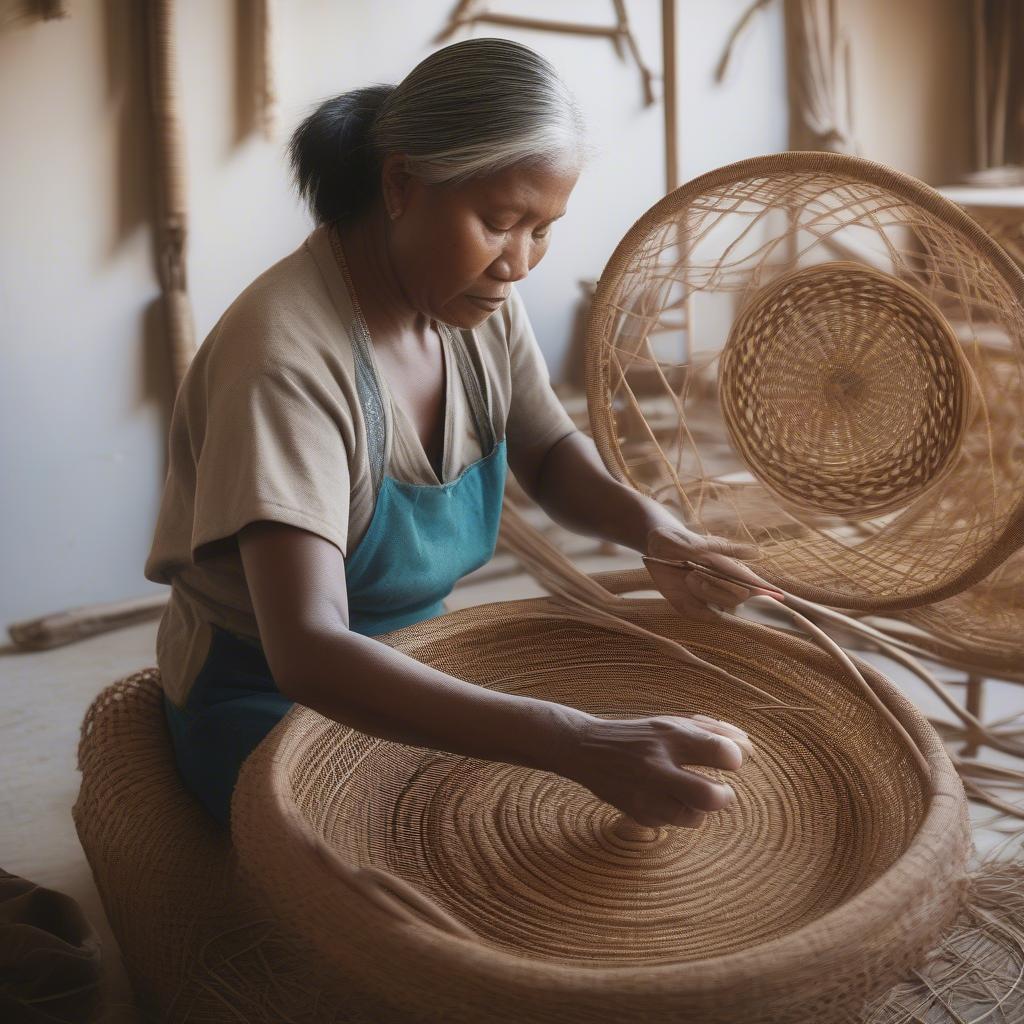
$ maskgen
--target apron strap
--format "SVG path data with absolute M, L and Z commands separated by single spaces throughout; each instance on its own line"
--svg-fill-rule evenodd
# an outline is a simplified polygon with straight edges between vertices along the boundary
M 441 325 L 446 332 L 451 344 L 451 349 L 455 352 L 456 360 L 468 398 L 476 432 L 483 455 L 487 455 L 496 444 L 496 438 L 491 417 L 488 411 L 488 405 L 483 393 L 479 376 L 465 346 L 465 340 L 461 331 L 454 331 L 447 325 Z
M 384 477 L 387 448 L 387 424 L 384 401 L 376 371 L 369 331 L 357 302 L 346 259 L 336 230 L 330 232 L 333 253 L 343 277 L 353 310 L 356 328 L 353 332 L 357 395 L 362 411 L 366 429 L 369 461 L 374 494 L 378 493 Z M 446 324 L 438 324 L 446 333 L 456 358 L 464 389 L 468 398 L 476 432 L 483 454 L 488 455 L 497 443 L 487 399 L 481 388 L 481 382 L 467 352 L 461 331 L 455 332 Z M 446 418 L 451 411 L 445 408 Z
M 387 426 L 384 401 L 378 380 L 372 366 L 372 355 L 365 351 L 366 341 L 357 329 L 353 334 L 354 342 L 356 386 L 366 428 L 369 459 L 374 492 L 379 493 L 385 470 L 386 438 Z M 441 329 L 446 332 L 470 406 L 470 410 L 483 455 L 487 455 L 494 447 L 497 441 L 480 378 L 466 348 L 461 332 L 453 331 L 448 325 L 440 324 Z
M 369 461 L 374 494 L 379 491 L 384 476 L 386 447 L 386 418 L 384 402 L 378 381 L 372 367 L 370 354 L 365 351 L 366 342 L 362 335 L 362 331 L 358 329 L 352 332 L 354 343 L 356 387 L 366 429 Z

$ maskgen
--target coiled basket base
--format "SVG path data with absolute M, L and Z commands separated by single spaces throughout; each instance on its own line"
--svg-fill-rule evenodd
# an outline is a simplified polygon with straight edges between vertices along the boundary
M 159 1020 L 553 1021 L 861 1022 L 864 1008 L 922 961 L 959 910 L 971 840 L 963 788 L 931 726 L 889 681 L 866 665 L 861 670 L 925 755 L 931 770 L 926 780 L 890 726 L 827 657 L 801 639 L 737 620 L 712 627 L 682 621 L 663 600 L 621 598 L 620 615 L 654 637 L 581 623 L 547 597 L 456 611 L 380 638 L 412 656 L 481 685 L 567 702 L 604 716 L 702 713 L 736 722 L 751 734 L 757 751 L 741 773 L 727 773 L 739 801 L 697 830 L 632 830 L 584 788 L 547 773 L 392 744 L 360 734 L 298 705 L 247 760 L 235 792 L 231 844 L 177 779 L 160 704 L 157 670 L 138 672 L 103 691 L 86 717 L 80 750 L 83 781 L 74 819 L 140 998 Z M 683 664 L 657 637 L 669 638 L 776 699 Z M 602 582 L 623 589 L 637 574 L 603 574 Z

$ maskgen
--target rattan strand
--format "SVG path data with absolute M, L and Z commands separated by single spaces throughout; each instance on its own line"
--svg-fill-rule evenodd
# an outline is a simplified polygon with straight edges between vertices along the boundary
M 587 329 L 587 407 L 597 447 L 613 475 L 659 498 L 693 528 L 759 543 L 758 572 L 795 594 L 836 607 L 880 611 L 914 607 L 952 596 L 991 573 L 1024 539 L 1024 274 L 964 211 L 921 182 L 877 163 L 839 154 L 785 153 L 745 160 L 697 178 L 664 198 L 635 223 L 610 258 L 596 290 Z

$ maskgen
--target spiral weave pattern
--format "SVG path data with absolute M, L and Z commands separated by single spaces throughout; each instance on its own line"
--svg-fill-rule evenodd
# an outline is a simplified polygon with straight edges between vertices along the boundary
M 247 876 L 314 951 L 324 978 L 357 978 L 408 1020 L 570 1022 L 675 1020 L 750 1024 L 858 1021 L 860 1008 L 917 963 L 955 914 L 970 840 L 963 790 L 932 728 L 895 687 L 865 665 L 862 669 L 929 761 L 932 778 L 922 779 L 903 742 L 831 658 L 806 643 L 753 623 L 686 623 L 662 600 L 623 600 L 622 614 L 743 679 L 756 679 L 770 701 L 673 659 L 662 648 L 631 635 L 571 621 L 548 598 L 478 607 L 419 624 L 382 639 L 420 660 L 490 688 L 571 704 L 603 717 L 703 713 L 733 721 L 755 737 L 756 753 L 740 773 L 728 773 L 739 800 L 695 829 L 642 829 L 574 783 L 549 773 L 389 743 L 296 708 L 244 765 L 232 809 L 232 832 Z
M 966 422 L 969 392 L 959 342 L 943 314 L 915 290 L 892 277 L 858 264 L 840 261 L 797 270 L 762 289 L 736 319 L 721 357 L 720 398 L 731 441 L 754 475 L 780 497 L 798 507 L 852 518 L 871 517 L 906 506 L 939 479 L 958 453 Z

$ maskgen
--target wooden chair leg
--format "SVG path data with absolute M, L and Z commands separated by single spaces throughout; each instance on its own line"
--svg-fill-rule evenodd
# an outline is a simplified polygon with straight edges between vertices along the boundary
M 966 710 L 976 718 L 980 718 L 981 714 L 984 679 L 972 673 L 968 675 L 966 683 Z M 968 739 L 961 751 L 963 757 L 976 757 L 979 747 L 979 736 L 974 728 L 968 731 Z

